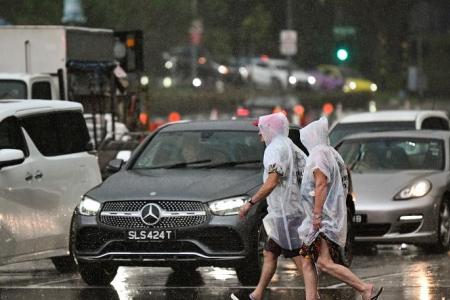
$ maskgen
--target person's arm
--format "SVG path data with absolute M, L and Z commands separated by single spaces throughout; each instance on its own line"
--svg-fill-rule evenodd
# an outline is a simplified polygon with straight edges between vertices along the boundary
M 313 226 L 315 230 L 319 229 L 321 225 L 322 215 L 323 206 L 327 196 L 328 189 L 327 178 L 323 172 L 318 169 L 314 170 L 315 188 L 315 197 L 314 201 L 313 220 Z
M 250 201 L 247 202 L 240 208 L 239 215 L 243 219 L 247 214 L 253 205 L 266 198 L 273 191 L 280 181 L 281 175 L 275 172 L 271 172 L 268 176 L 267 180 L 265 182 L 255 194 L 255 195 L 251 197 Z

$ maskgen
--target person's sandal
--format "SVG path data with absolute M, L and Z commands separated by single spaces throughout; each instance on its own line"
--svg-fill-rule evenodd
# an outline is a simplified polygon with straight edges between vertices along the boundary
M 377 300 L 381 293 L 382 293 L 383 289 L 383 287 L 380 287 L 377 293 L 373 296 L 371 296 L 370 300 Z M 374 288 L 372 291 L 373 294 L 374 290 Z
M 249 292 L 245 290 L 238 290 L 240 291 L 231 294 L 231 299 L 234 300 L 255 300 L 254 296 Z

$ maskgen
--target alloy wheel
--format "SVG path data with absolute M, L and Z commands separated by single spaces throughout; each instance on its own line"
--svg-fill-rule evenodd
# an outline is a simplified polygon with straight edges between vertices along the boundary
M 439 225 L 439 233 L 440 239 L 442 246 L 447 247 L 449 246 L 450 240 L 450 217 L 449 206 L 448 201 L 444 201 L 441 205 L 439 220 L 440 224 Z

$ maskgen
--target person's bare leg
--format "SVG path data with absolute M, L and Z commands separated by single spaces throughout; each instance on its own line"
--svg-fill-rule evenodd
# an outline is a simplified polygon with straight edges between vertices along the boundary
M 327 242 L 323 239 L 321 239 L 320 246 L 320 252 L 317 264 L 320 270 L 346 283 L 358 291 L 362 296 L 364 300 L 369 300 L 372 293 L 373 285 L 365 283 L 346 267 L 335 263 L 332 259 L 329 252 L 329 248 Z
M 257 300 L 263 299 L 262 298 L 265 289 L 269 284 L 276 270 L 277 266 L 277 262 L 278 256 L 277 256 L 273 253 L 269 251 L 264 250 L 264 261 L 261 274 L 260 279 L 257 286 L 253 292 L 251 293 L 253 297 Z
M 305 292 L 306 300 L 318 300 L 318 278 L 316 270 L 314 264 L 310 258 L 306 258 L 302 256 L 298 256 L 293 258 L 293 260 L 297 267 L 299 271 L 303 273 L 305 288 Z

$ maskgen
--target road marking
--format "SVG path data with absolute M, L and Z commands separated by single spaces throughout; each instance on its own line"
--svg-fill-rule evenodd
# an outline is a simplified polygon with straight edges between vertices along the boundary
M 394 273 L 382 275 L 380 275 L 369 277 L 363 277 L 360 279 L 367 280 L 374 280 L 383 278 L 388 277 L 398 276 L 402 275 L 409 274 L 409 272 L 401 272 L 399 273 Z M 343 286 L 347 286 L 347 284 L 345 283 L 340 283 L 338 284 L 330 285 L 325 288 L 338 288 Z

